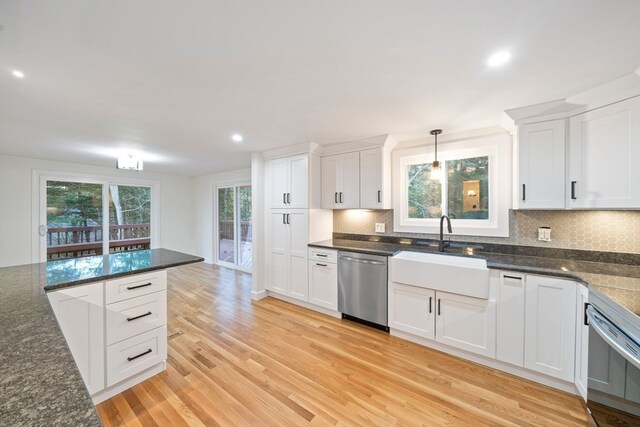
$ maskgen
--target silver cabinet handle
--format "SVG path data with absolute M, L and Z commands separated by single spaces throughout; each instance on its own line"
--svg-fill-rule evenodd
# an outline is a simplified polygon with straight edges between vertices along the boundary
M 603 316 L 601 316 L 593 306 L 589 305 L 586 310 L 589 323 L 603 340 L 630 362 L 637 368 L 640 369 L 640 349 L 637 343 L 632 340 L 621 330 L 616 326 L 610 322 Z
M 353 262 L 376 265 L 385 265 L 385 263 L 383 262 L 371 260 L 361 259 L 344 256 L 341 256 L 341 259 L 346 261 Z

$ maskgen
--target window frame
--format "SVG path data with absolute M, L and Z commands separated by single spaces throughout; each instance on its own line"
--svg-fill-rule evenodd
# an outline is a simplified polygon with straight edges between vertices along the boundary
M 454 234 L 474 236 L 509 237 L 509 208 L 511 204 L 511 139 L 507 133 L 484 136 L 460 141 L 439 142 L 438 157 L 444 170 L 446 161 L 468 158 L 489 156 L 489 219 L 451 219 Z M 439 234 L 439 218 L 408 218 L 408 207 L 407 166 L 434 162 L 434 146 L 422 146 L 394 150 L 392 157 L 393 163 L 393 182 L 394 232 L 421 233 Z M 446 208 L 447 188 L 442 188 L 443 209 Z

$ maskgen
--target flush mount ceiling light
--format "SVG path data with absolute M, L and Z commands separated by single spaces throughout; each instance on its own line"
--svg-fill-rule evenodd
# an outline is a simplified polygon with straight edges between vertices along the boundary
M 441 180 L 442 172 L 440 165 L 440 163 L 437 159 L 437 136 L 442 133 L 442 129 L 437 129 L 430 131 L 430 135 L 434 135 L 435 139 L 435 156 L 434 160 L 432 164 L 432 169 L 430 173 L 430 179 L 439 181 Z
M 140 171 L 144 170 L 143 169 L 143 161 L 136 157 L 131 155 L 127 155 L 118 158 L 116 165 L 117 169 Z
M 24 73 L 19 70 L 12 70 L 12 75 L 17 78 L 22 79 L 25 77 Z
M 503 65 L 507 63 L 511 58 L 511 53 L 508 51 L 500 51 L 493 54 L 488 58 L 487 63 L 490 67 L 498 67 Z
M 231 138 L 233 142 L 239 143 L 243 141 L 243 136 L 240 134 L 236 133 L 232 135 Z

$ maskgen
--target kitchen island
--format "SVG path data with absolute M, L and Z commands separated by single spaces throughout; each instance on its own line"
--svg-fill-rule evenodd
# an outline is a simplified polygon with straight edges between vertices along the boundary
M 0 268 L 0 322 L 3 332 L 0 337 L 0 425 L 20 426 L 25 425 L 88 426 L 101 425 L 90 396 L 47 298 L 47 292 L 65 289 L 88 283 L 151 272 L 177 266 L 203 261 L 203 258 L 165 249 L 153 249 L 143 251 L 129 252 Z

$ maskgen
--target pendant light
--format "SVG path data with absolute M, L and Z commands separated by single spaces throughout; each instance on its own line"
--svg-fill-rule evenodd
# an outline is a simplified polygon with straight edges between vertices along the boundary
M 430 179 L 440 181 L 442 177 L 442 170 L 440 166 L 440 162 L 437 159 L 437 139 L 438 135 L 442 133 L 442 129 L 437 129 L 430 131 L 430 135 L 434 135 L 435 139 L 435 158 L 432 164 L 432 169 L 430 175 Z

